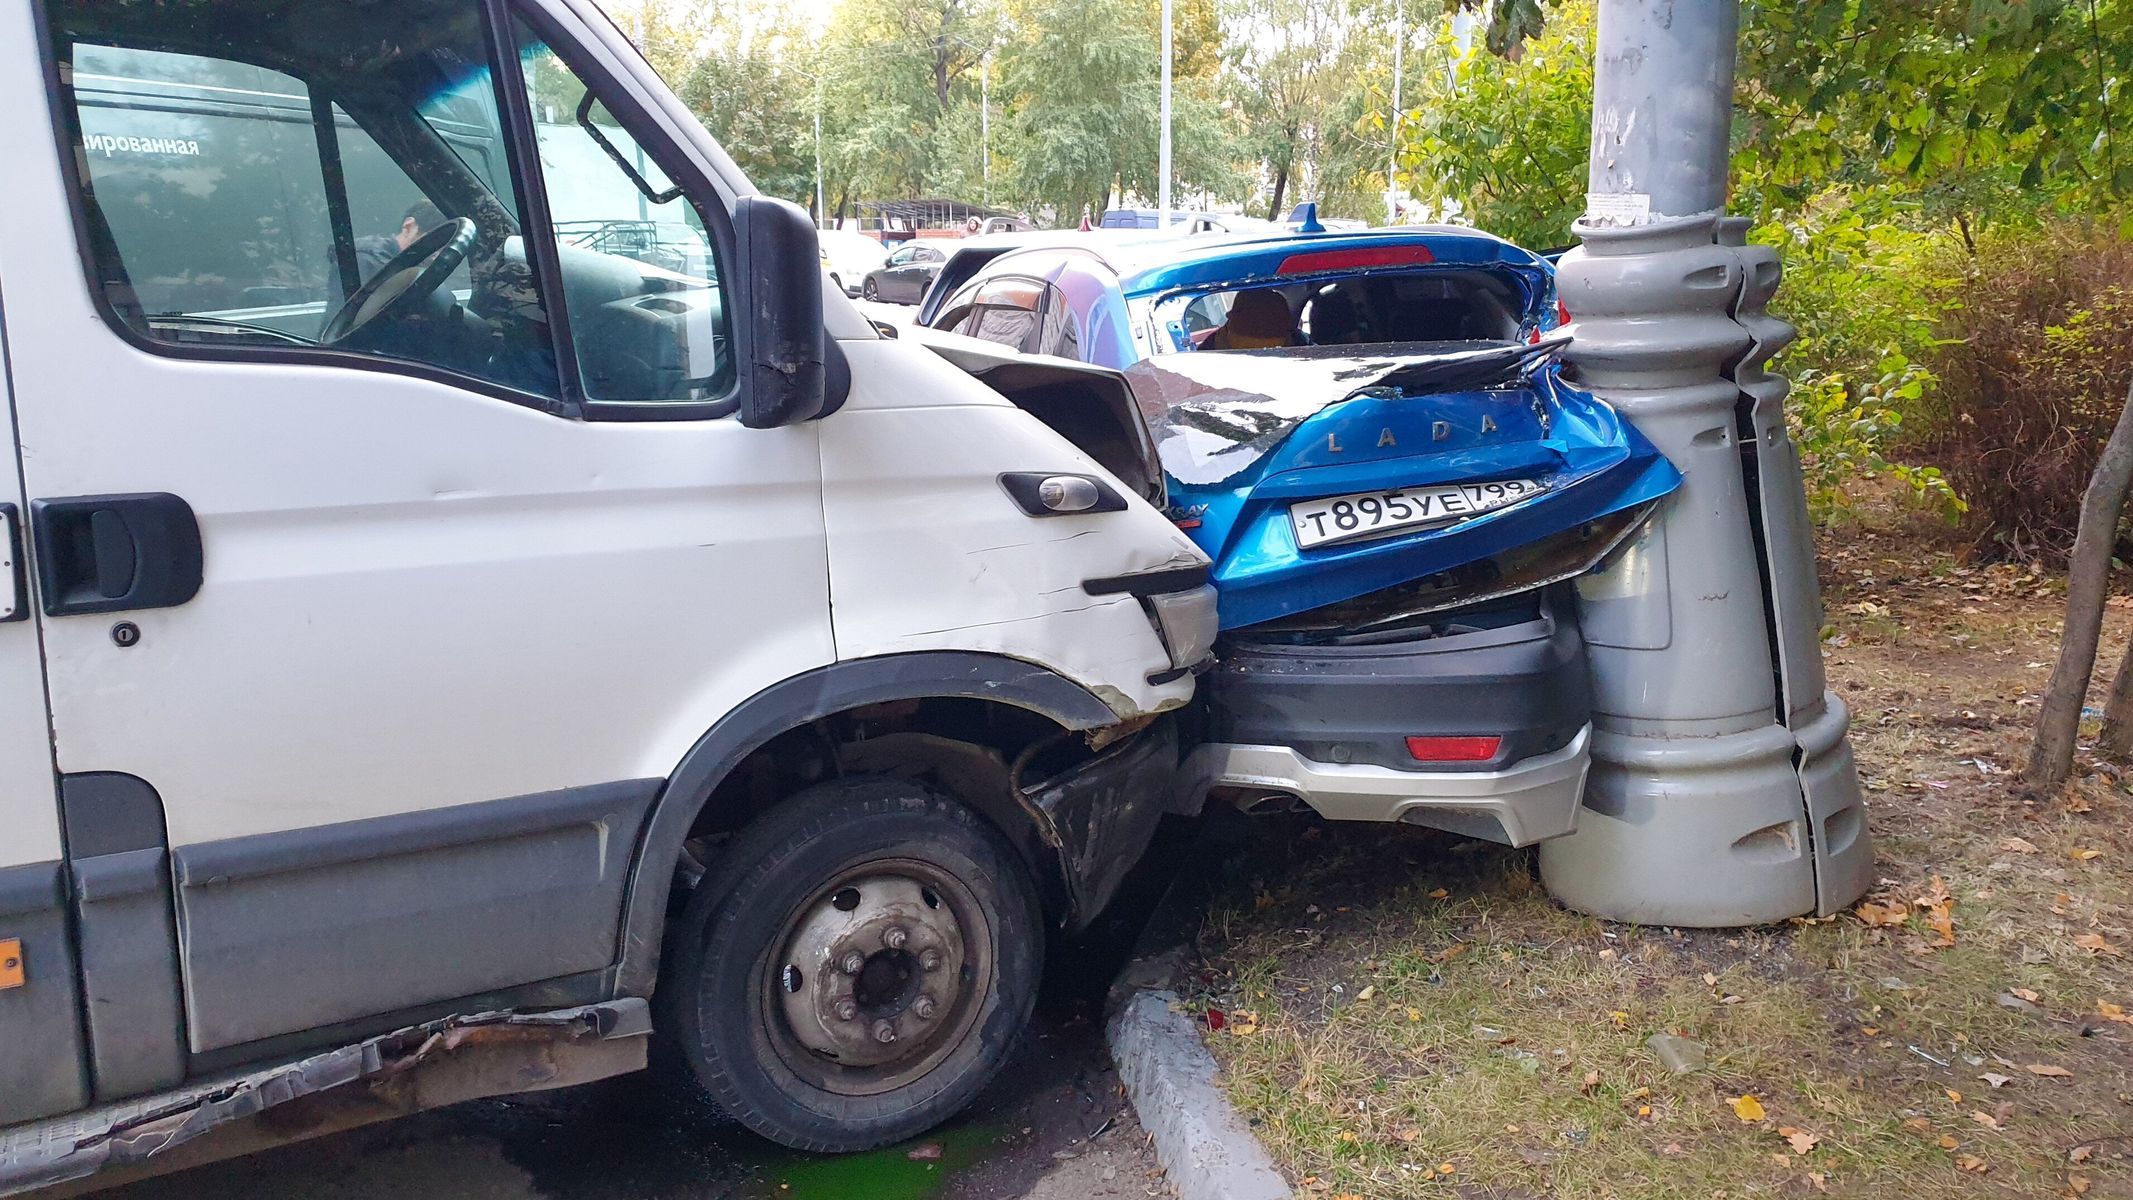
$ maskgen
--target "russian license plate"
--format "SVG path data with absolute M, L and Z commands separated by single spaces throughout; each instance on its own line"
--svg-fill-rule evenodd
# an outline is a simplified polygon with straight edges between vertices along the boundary
M 1290 505 L 1289 514 L 1299 548 L 1414 528 L 1454 522 L 1500 508 L 1540 492 L 1544 486 L 1536 480 L 1511 480 L 1486 483 L 1448 485 L 1348 495 Z

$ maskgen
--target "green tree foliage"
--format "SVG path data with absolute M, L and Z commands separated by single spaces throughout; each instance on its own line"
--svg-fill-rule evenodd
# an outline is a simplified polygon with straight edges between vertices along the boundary
M 1240 147 L 1245 158 L 1263 166 L 1269 181 L 1267 213 L 1277 216 L 1300 198 L 1300 185 L 1325 161 L 1328 144 L 1341 134 L 1340 100 L 1357 81 L 1364 42 L 1359 36 L 1362 13 L 1347 0 L 1224 0 L 1223 20 L 1228 36 L 1228 75 L 1245 123 Z
M 702 8 L 692 37 L 697 49 L 692 62 L 673 83 L 679 96 L 758 187 L 771 194 L 811 204 L 814 184 L 814 142 L 815 84 L 807 69 L 814 61 L 807 33 L 789 9 L 759 0 Z
M 1002 66 L 1012 111 L 1019 192 L 1040 205 L 1053 207 L 1064 221 L 1076 220 L 1084 209 L 1100 214 L 1115 183 L 1126 177 L 1131 183 L 1151 177 L 1157 137 L 1159 51 L 1145 4 L 1132 0 L 1030 0 L 1016 11 L 1016 35 L 1005 50 Z
M 1582 213 L 1590 123 L 1596 9 L 1593 0 L 1569 0 L 1556 6 L 1544 32 L 1520 44 L 1516 59 L 1487 53 L 1481 46 L 1461 46 L 1447 21 L 1436 24 L 1420 55 L 1429 68 L 1411 81 L 1416 106 L 1405 116 L 1402 167 L 1408 189 L 1423 199 L 1456 206 L 1466 220 L 1521 244 L 1538 248 L 1566 243 L 1572 222 Z

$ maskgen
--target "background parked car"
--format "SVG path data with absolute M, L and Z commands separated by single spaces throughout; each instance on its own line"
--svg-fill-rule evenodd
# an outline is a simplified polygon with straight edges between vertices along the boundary
M 848 295 L 858 296 L 864 276 L 882 265 L 890 252 L 877 238 L 854 230 L 829 229 L 820 231 L 819 236 L 822 253 L 833 283 Z
M 1155 230 L 1161 227 L 1160 213 L 1157 209 L 1141 208 L 1108 209 L 1101 218 L 1100 227 L 1106 229 L 1142 229 Z M 1174 228 L 1185 226 L 1193 214 L 1178 210 L 1173 210 L 1170 223 Z
M 893 251 L 880 266 L 864 274 L 860 293 L 865 299 L 915 304 L 921 299 L 947 260 L 947 253 L 922 241 L 912 241 Z

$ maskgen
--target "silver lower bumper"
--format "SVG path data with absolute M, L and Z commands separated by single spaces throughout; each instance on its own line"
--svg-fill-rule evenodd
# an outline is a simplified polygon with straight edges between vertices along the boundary
M 1304 757 L 1288 746 L 1203 743 L 1186 759 L 1185 780 L 1195 802 L 1217 787 L 1240 791 L 1239 806 L 1253 807 L 1270 795 L 1292 795 L 1326 819 L 1419 824 L 1520 847 L 1574 832 L 1590 761 L 1591 728 L 1588 724 L 1564 749 L 1526 759 L 1501 770 L 1479 772 L 1398 770 L 1374 765 L 1321 763 Z

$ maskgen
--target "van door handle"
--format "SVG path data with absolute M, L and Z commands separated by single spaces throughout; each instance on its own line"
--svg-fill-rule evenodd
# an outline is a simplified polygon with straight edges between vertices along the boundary
M 0 523 L 4 523 L 4 538 L 0 538 L 0 555 L 4 555 L 5 562 L 0 564 L 0 623 L 26 620 L 29 614 L 29 598 L 27 594 L 24 546 L 21 534 L 21 512 L 14 503 L 0 503 Z
M 201 585 L 204 560 L 198 523 L 192 509 L 181 497 L 164 493 L 48 498 L 32 501 L 32 530 L 44 611 L 50 617 L 175 606 L 191 600 Z

